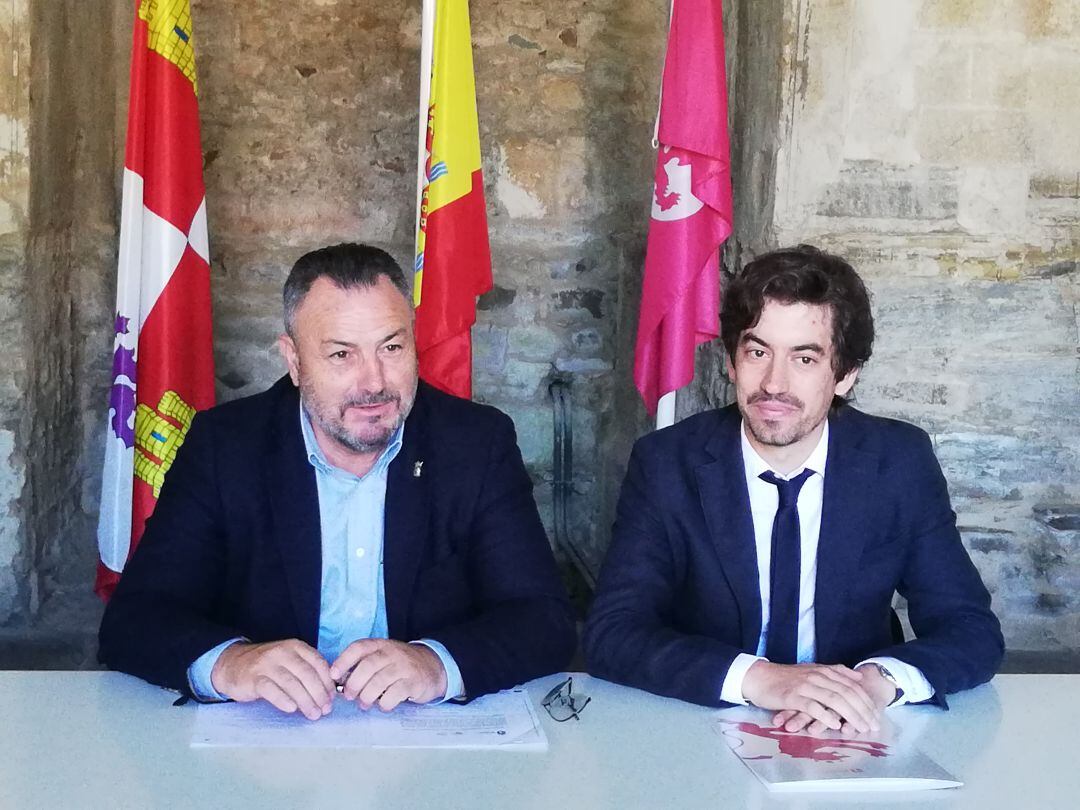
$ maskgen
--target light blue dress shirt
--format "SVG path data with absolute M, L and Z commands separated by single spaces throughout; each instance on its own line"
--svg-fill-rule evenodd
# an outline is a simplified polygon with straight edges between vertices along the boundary
M 388 468 L 401 449 L 404 427 L 400 426 L 373 467 L 364 476 L 358 476 L 331 465 L 319 447 L 306 412 L 300 407 L 300 423 L 308 459 L 315 469 L 319 506 L 322 544 L 322 570 L 318 651 L 331 664 L 354 640 L 366 638 L 388 638 L 388 630 L 383 571 L 383 549 L 385 518 L 385 502 Z M 201 656 L 189 669 L 189 680 L 193 692 L 201 699 L 220 700 L 224 699 L 213 687 L 210 675 L 223 650 L 240 639 L 230 639 Z M 440 659 L 447 674 L 447 690 L 444 700 L 464 695 L 464 689 L 459 668 L 445 646 L 431 638 L 415 642 L 429 647 Z

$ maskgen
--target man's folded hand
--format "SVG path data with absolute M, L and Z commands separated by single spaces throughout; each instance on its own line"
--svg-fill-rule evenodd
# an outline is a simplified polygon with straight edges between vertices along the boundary
M 240 641 L 226 648 L 214 666 L 211 676 L 213 687 L 224 696 L 240 703 L 263 699 L 288 714 L 299 710 L 309 720 L 316 720 L 330 712 L 335 691 L 329 665 L 318 651 L 301 641 L 291 640 L 255 644 Z
M 385 639 L 363 639 L 354 642 L 345 649 L 331 667 L 330 674 L 334 681 L 342 685 L 342 693 L 348 700 L 354 700 L 365 710 L 377 705 L 383 711 L 390 711 L 402 702 L 427 703 L 445 696 L 447 685 L 446 672 L 438 656 L 428 646 Z
M 816 735 L 829 728 L 847 735 L 879 730 L 882 705 L 867 691 L 864 673 L 841 665 L 821 665 L 815 664 L 781 665 L 761 660 L 753 664 L 747 672 L 742 687 L 744 697 L 756 706 L 777 711 L 773 723 L 789 732 L 807 731 Z

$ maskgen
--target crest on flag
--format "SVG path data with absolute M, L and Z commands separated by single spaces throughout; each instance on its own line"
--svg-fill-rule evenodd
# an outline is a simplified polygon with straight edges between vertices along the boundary
M 652 219 L 660 221 L 674 221 L 688 218 L 699 212 L 705 204 L 692 193 L 692 165 L 680 163 L 678 157 L 672 156 L 669 160 L 657 160 L 657 175 L 655 181 L 651 215 Z

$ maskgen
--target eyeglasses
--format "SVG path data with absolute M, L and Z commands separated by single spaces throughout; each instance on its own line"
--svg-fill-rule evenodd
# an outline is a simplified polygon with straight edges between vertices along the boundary
M 558 722 L 566 722 L 572 718 L 578 720 L 580 714 L 591 701 L 591 697 L 580 695 L 576 697 L 572 696 L 573 678 L 569 677 L 550 690 L 542 701 L 542 705 L 552 719 Z

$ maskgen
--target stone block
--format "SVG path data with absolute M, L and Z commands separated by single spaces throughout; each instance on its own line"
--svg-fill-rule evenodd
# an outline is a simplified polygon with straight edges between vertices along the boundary
M 1032 59 L 1027 86 L 1027 111 L 1026 122 L 1035 162 L 1042 172 L 1054 171 L 1075 176 L 1080 168 L 1077 157 L 1080 153 L 1080 128 L 1076 120 L 1076 111 L 1080 94 L 1080 56 L 1056 57 L 1051 54 L 1040 55 Z
M 585 215 L 590 215 L 600 210 L 600 205 L 586 183 L 589 173 L 589 162 L 586 156 L 590 148 L 590 141 L 582 137 L 566 135 L 553 140 L 510 138 L 500 146 L 496 167 L 496 194 L 511 219 L 537 219 L 549 217 L 557 221 Z
M 553 114 L 563 114 L 581 110 L 585 104 L 580 80 L 561 76 L 549 76 L 542 79 L 540 87 L 540 100 L 546 110 Z
M 1058 173 L 1041 171 L 1031 177 L 1030 194 L 1034 197 L 1061 198 L 1080 200 L 1080 174 L 1067 172 Z
M 571 335 L 571 344 L 576 352 L 583 354 L 594 354 L 600 352 L 603 346 L 603 341 L 599 333 L 596 329 L 583 329 L 575 332 Z
M 1028 169 L 1022 166 L 988 167 L 968 167 L 960 171 L 958 223 L 969 232 L 979 234 L 1018 234 L 1024 232 L 1027 222 L 1026 210 L 1030 178 Z
M 555 149 L 551 145 L 534 142 L 511 141 L 500 148 L 496 184 L 496 197 L 511 219 L 542 219 L 548 214 L 548 205 L 554 202 L 550 181 L 551 167 L 555 161 Z
M 612 363 L 599 358 L 590 358 L 560 357 L 555 359 L 555 369 L 560 372 L 572 374 L 591 375 L 600 375 L 608 373 L 614 369 Z
M 926 106 L 920 109 L 916 132 L 917 147 L 923 161 L 956 165 L 977 165 L 989 163 L 1002 163 L 1013 165 L 1029 161 L 1032 151 L 1030 126 L 1012 111 L 1005 110 Z
M 575 482 L 587 476 L 587 471 L 593 468 L 594 459 L 598 446 L 598 417 L 596 411 L 590 409 L 575 401 L 572 414 L 574 467 L 574 474 Z M 580 509 L 579 512 L 587 512 L 587 509 Z
M 549 361 L 555 355 L 562 343 L 560 336 L 556 334 L 549 328 L 542 324 L 520 325 L 509 332 L 509 354 L 516 359 L 532 361 Z
M 514 421 L 519 446 L 526 464 L 532 469 L 541 470 L 550 470 L 553 456 L 553 416 L 550 404 L 541 405 L 517 403 L 508 403 L 504 406 L 500 406 Z
M 480 297 L 477 302 L 477 309 L 483 311 L 492 311 L 505 309 L 513 303 L 517 294 L 516 289 L 511 289 L 498 285 L 493 285 L 492 289 Z
M 24 571 L 15 571 L 11 566 L 0 563 L 0 620 L 6 622 L 20 616 L 27 608 L 23 584 L 23 580 L 26 575 Z
M 1008 46 L 996 44 L 973 49 L 971 95 L 973 103 L 1013 109 L 1024 109 L 1028 96 L 1028 59 L 1023 45 Z
M 1019 31 L 1022 22 L 1021 11 L 1023 7 L 1032 4 L 1021 0 L 934 0 L 920 4 L 919 24 L 923 27 L 933 29 L 942 29 L 980 31 Z
M 1024 31 L 1030 38 L 1074 40 L 1080 35 L 1080 6 L 1073 0 L 1034 0 L 1024 3 Z
M 953 491 L 967 498 L 989 498 L 1007 501 L 1017 488 L 1030 486 L 1033 482 L 1045 481 L 1049 470 L 1070 469 L 1067 452 L 1058 448 L 1042 446 L 1011 435 L 984 433 L 943 433 L 935 435 L 935 451 Z
M 505 367 L 508 345 L 508 337 L 506 329 L 489 325 L 478 325 L 472 329 L 473 349 L 473 362 L 476 373 L 495 377 L 501 375 Z
M 920 219 L 947 219 L 955 217 L 957 209 L 956 173 L 939 169 L 897 169 L 874 162 L 858 162 L 844 168 L 837 181 L 828 185 L 819 206 L 818 213 L 825 216 L 861 218 Z
M 604 302 L 605 294 L 602 290 L 586 288 L 559 291 L 551 294 L 553 306 L 556 311 L 567 311 L 584 310 L 596 319 L 602 318 L 604 314 Z
M 21 572 L 20 557 L 26 553 L 24 546 L 25 537 L 19 516 L 18 501 L 25 482 L 25 468 L 15 453 L 13 431 L 0 429 L 0 626 L 9 618 L 21 602 L 21 597 L 16 574 Z
M 984 76 L 973 72 L 973 52 L 971 48 L 946 37 L 938 37 L 933 40 L 935 48 L 915 69 L 915 87 L 918 98 L 930 100 L 937 105 L 951 105 L 964 104 L 970 101 L 974 87 L 986 82 Z
M 1074 544 L 1080 542 L 1080 502 L 1061 502 L 1036 504 L 1032 510 L 1035 518 L 1053 531 L 1068 535 L 1067 540 Z
M 541 383 L 548 377 L 552 368 L 550 362 L 540 363 L 530 362 L 509 358 L 505 362 L 501 375 L 477 374 L 477 381 L 491 396 L 494 401 L 505 400 L 526 400 L 534 398 L 540 390 Z

